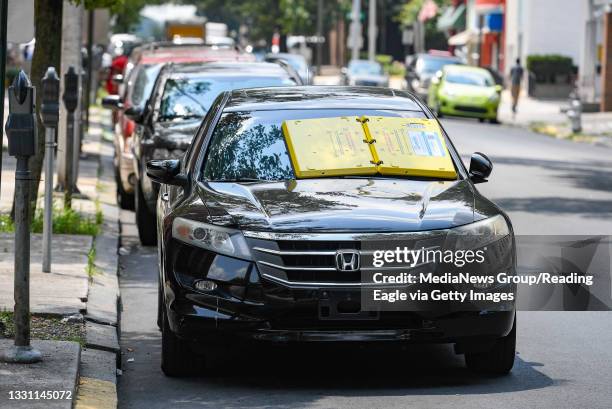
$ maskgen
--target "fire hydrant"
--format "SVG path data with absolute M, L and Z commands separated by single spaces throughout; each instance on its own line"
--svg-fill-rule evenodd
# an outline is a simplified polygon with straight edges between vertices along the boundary
M 563 110 L 571 122 L 571 128 L 573 133 L 578 133 L 582 131 L 581 117 L 582 111 L 582 103 L 576 92 L 572 92 L 569 97 L 569 107 Z

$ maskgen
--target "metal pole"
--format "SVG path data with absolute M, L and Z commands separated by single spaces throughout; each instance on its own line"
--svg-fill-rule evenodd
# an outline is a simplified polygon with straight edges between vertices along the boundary
M 377 26 L 376 0 L 369 0 L 369 5 L 368 43 L 368 58 L 371 62 L 375 60 L 376 50 Z
M 45 165 L 45 188 L 44 209 L 43 232 L 43 259 L 42 272 L 51 272 L 51 253 L 52 231 L 53 189 L 54 162 L 55 134 L 59 120 L 59 103 L 60 81 L 54 68 L 49 67 L 42 81 L 42 100 L 40 112 L 41 119 L 45 127 L 45 156 L 46 160 Z
M 0 147 L 2 146 L 4 135 L 4 111 L 5 89 L 6 66 L 7 34 L 7 20 L 8 0 L 0 0 Z M 2 161 L 2 156 L 0 153 L 0 179 L 1 181 Z
M 321 40 L 323 36 L 323 0 L 318 0 L 317 5 L 317 42 L 316 46 L 317 66 L 317 73 L 321 73 L 322 58 L 323 54 L 323 44 Z
M 355 60 L 360 58 L 359 57 L 360 48 L 361 26 L 360 18 L 361 14 L 361 0 L 353 0 L 352 9 L 352 19 L 351 28 L 352 46 L 351 59 Z
M 86 77 L 87 81 L 85 85 L 85 97 L 83 101 L 83 108 L 85 111 L 85 129 L 88 130 L 89 128 L 89 109 L 91 100 L 92 84 L 93 62 L 93 48 L 94 26 L 94 10 L 88 10 L 88 20 L 87 43 L 87 58 Z
M 44 208 L 43 231 L 43 257 L 42 272 L 51 272 L 51 252 L 52 230 L 53 189 L 54 159 L 55 137 L 55 132 L 54 128 L 45 128 L 45 137 L 46 141 L 45 146 L 45 189 Z
M 64 208 L 67 209 L 71 208 L 71 203 L 74 183 L 73 182 L 73 162 L 72 158 L 74 153 L 74 111 L 68 111 L 66 122 L 67 126 L 66 137 L 66 150 L 65 155 L 68 159 L 66 162 L 66 169 L 65 173 L 67 182 L 64 191 Z
M 13 347 L 5 351 L 2 357 L 5 362 L 28 363 L 39 362 L 42 358 L 41 353 L 30 346 L 30 303 L 29 299 L 30 251 L 30 204 L 31 174 L 28 163 L 28 158 L 36 154 L 37 141 L 37 127 L 34 113 L 35 99 L 35 90 L 24 71 L 20 71 L 13 84 L 9 89 L 9 115 L 6 126 L 9 144 L 9 155 L 16 157 L 17 161 L 15 176 L 15 231 L 14 254 L 14 302 L 15 341 Z

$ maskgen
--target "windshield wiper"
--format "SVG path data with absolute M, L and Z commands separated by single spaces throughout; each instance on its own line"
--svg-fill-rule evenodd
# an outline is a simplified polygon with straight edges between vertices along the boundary
M 159 121 L 170 121 L 178 119 L 190 119 L 199 118 L 203 117 L 201 115 L 193 114 L 188 114 L 186 115 L 163 115 L 159 117 Z
M 218 182 L 229 182 L 234 183 L 253 182 L 270 182 L 270 180 L 255 178 L 242 177 L 240 178 L 219 180 Z

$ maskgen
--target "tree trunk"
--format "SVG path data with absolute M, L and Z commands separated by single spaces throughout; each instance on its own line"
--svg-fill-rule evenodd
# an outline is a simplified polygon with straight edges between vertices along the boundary
M 38 111 L 41 105 L 41 81 L 48 67 L 54 66 L 58 75 L 62 72 L 60 65 L 61 51 L 62 17 L 63 0 L 35 0 L 34 8 L 35 38 L 36 42 L 31 65 L 31 82 L 36 88 L 36 106 Z M 29 163 L 32 175 L 31 186 L 31 206 L 33 215 L 35 210 L 41 173 L 44 164 L 45 142 L 45 129 L 38 114 L 37 115 L 38 138 L 37 143 L 37 154 L 31 157 Z M 46 175 L 47 178 L 53 175 Z

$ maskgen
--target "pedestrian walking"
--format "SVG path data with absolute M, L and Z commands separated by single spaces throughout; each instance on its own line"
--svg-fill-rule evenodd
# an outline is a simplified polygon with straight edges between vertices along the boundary
M 516 64 L 512 68 L 510 72 L 511 82 L 512 109 L 513 114 L 516 114 L 518 101 L 520 93 L 521 87 L 521 83 L 524 72 L 524 70 L 521 65 L 520 58 L 516 58 Z

